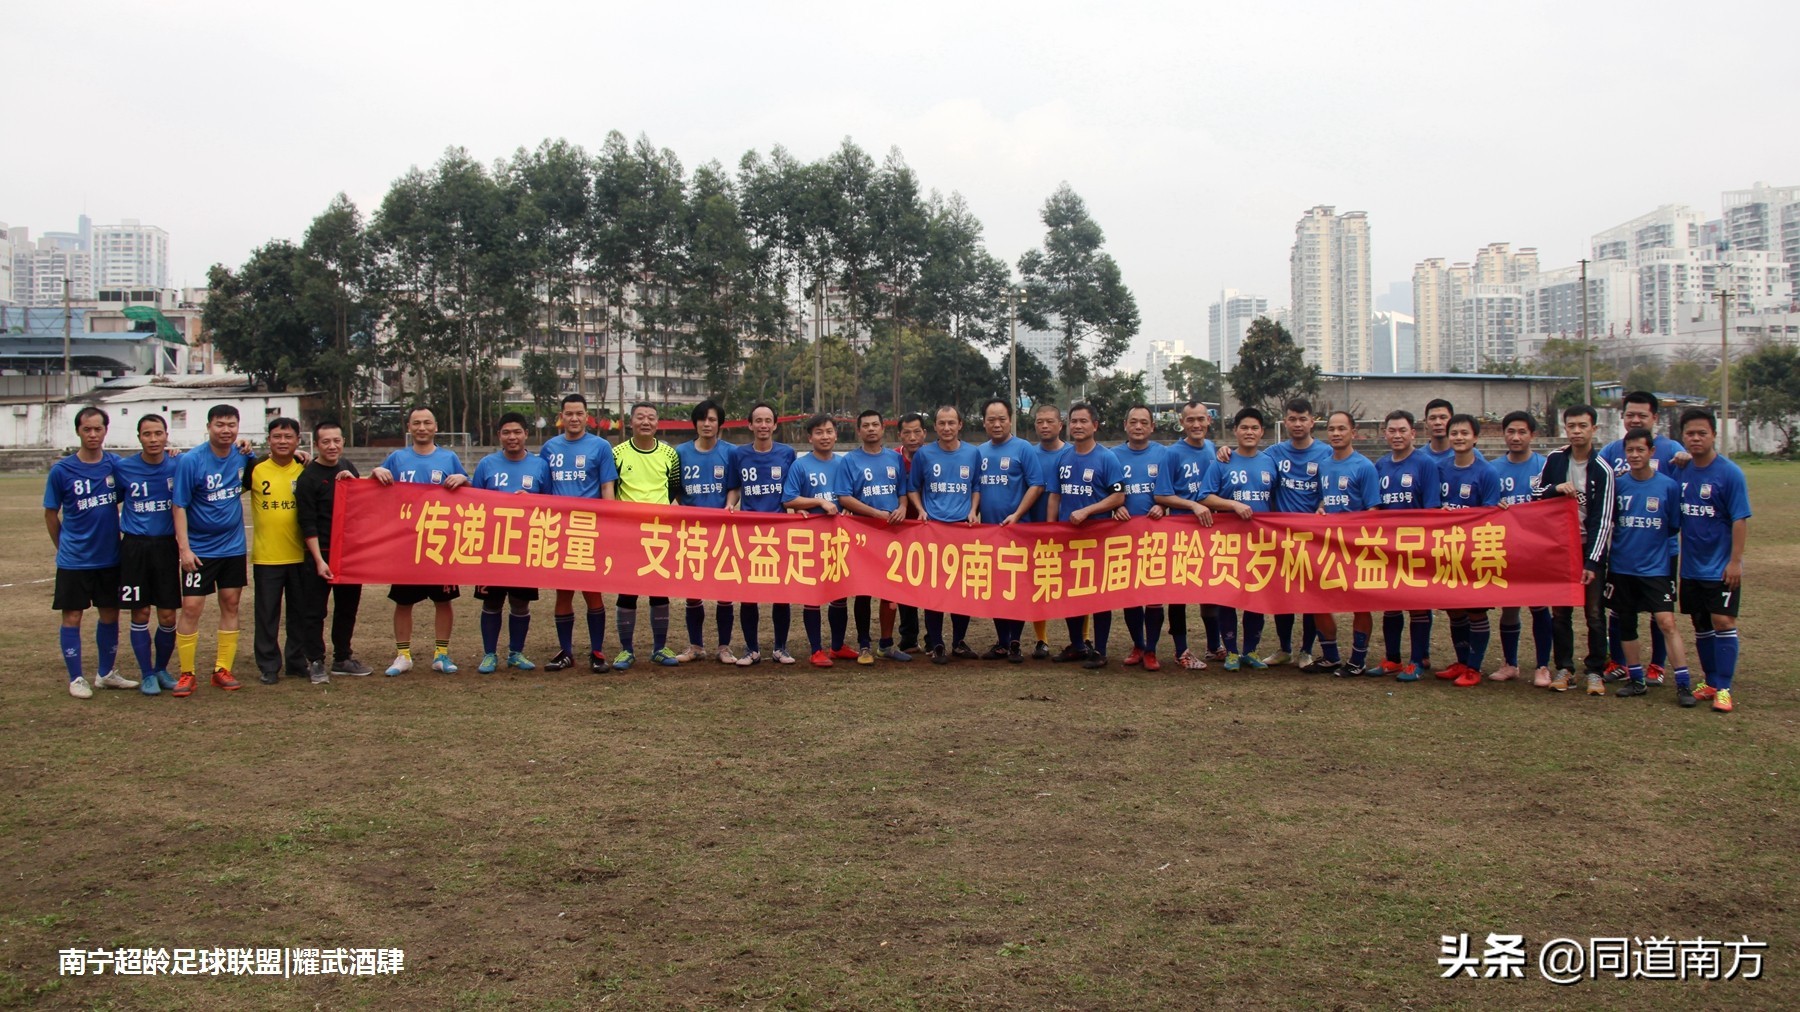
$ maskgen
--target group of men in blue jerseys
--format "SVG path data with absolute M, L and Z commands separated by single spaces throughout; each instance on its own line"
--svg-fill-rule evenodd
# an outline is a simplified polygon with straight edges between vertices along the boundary
M 1207 527 L 1221 511 L 1252 522 L 1262 513 L 1501 507 L 1564 495 L 1577 501 L 1582 534 L 1586 692 L 1641 696 L 1672 674 L 1679 704 L 1730 712 L 1749 500 L 1742 470 L 1717 452 L 1716 417 L 1697 407 L 1680 415 L 1680 443 L 1654 433 L 1658 399 L 1639 391 L 1623 398 L 1624 437 L 1597 448 L 1593 407 L 1567 407 L 1560 416 L 1567 444 L 1545 455 L 1533 451 L 1538 420 L 1517 410 L 1500 421 L 1507 452 L 1490 461 L 1475 447 L 1481 423 L 1440 398 L 1427 403 L 1422 425 L 1405 409 L 1388 412 L 1381 433 L 1389 452 L 1372 461 L 1355 450 L 1356 420 L 1344 410 L 1327 414 L 1322 439 L 1309 401 L 1289 400 L 1279 421 L 1283 438 L 1263 445 L 1272 421 L 1254 406 L 1236 412 L 1225 444 L 1215 446 L 1205 405 L 1182 406 L 1178 441 L 1158 443 L 1151 409 L 1133 404 L 1121 420 L 1127 440 L 1111 448 L 1096 441 L 1101 420 L 1092 404 L 1036 407 L 1030 441 L 1016 435 L 1011 405 L 996 397 L 980 407 L 981 440 L 964 441 L 962 411 L 951 405 L 898 419 L 899 448 L 886 446 L 887 419 L 870 409 L 855 419 L 856 449 L 837 454 L 838 423 L 820 414 L 805 421 L 807 453 L 775 442 L 776 410 L 760 402 L 748 413 L 749 443 L 723 441 L 724 411 L 710 399 L 691 410 L 695 438 L 674 447 L 660 439 L 655 405 L 633 406 L 630 438 L 614 445 L 589 431 L 586 399 L 573 393 L 561 403 L 560 432 L 531 453 L 526 418 L 513 412 L 499 419 L 499 448 L 467 472 L 454 451 L 437 446 L 434 414 L 420 407 L 408 415 L 409 442 L 370 474 L 377 481 L 684 505 L 729 511 L 856 515 L 893 525 L 909 519 L 958 525 L 1093 521 L 1187 513 Z M 177 624 L 188 673 L 194 631 L 174 590 L 146 596 L 145 585 L 178 579 L 221 597 L 220 651 L 235 650 L 237 595 L 245 580 L 238 497 L 248 462 L 221 426 L 217 446 L 178 467 L 157 438 L 133 459 L 104 452 L 105 414 L 89 408 L 76 419 L 82 448 L 51 468 L 43 506 L 58 560 L 53 606 L 63 614 L 62 645 L 74 695 L 83 695 L 80 624 L 87 607 L 98 609 L 99 686 L 136 686 L 113 671 L 119 609 L 133 610 L 133 639 L 153 680 L 165 669 Z M 1574 606 L 1500 609 L 1501 665 L 1484 674 L 1492 631 L 1488 609 L 1448 610 L 1453 663 L 1431 664 L 1432 610 L 1382 613 L 1382 658 L 1373 659 L 1374 614 L 1353 613 L 1347 656 L 1333 614 L 1274 615 L 1277 649 L 1259 655 L 1265 615 L 1201 603 L 1204 644 L 1188 641 L 1188 604 L 1123 608 L 1129 647 L 1122 663 L 1158 671 L 1165 631 L 1179 666 L 1196 671 L 1214 660 L 1231 672 L 1293 663 L 1300 671 L 1415 681 L 1427 673 L 1464 687 L 1522 677 L 1519 651 L 1527 613 L 1535 649 L 1533 685 L 1562 692 L 1575 680 Z M 859 597 L 801 609 L 810 663 L 930 660 L 1047 658 L 1098 670 L 1109 665 L 1111 611 L 1067 619 L 1067 646 L 1053 655 L 1044 624 L 996 618 L 994 647 L 979 655 L 968 643 L 969 616 L 924 610 Z M 706 601 L 686 601 L 687 649 L 669 647 L 669 600 L 649 598 L 653 663 L 671 666 L 707 657 L 744 667 L 764 660 L 760 604 L 714 602 L 716 636 L 705 636 Z M 482 671 L 536 668 L 525 652 L 536 588 L 480 586 Z M 388 676 L 412 670 L 412 610 L 429 599 L 435 608 L 432 670 L 449 675 L 456 586 L 393 585 L 395 655 Z M 603 595 L 583 590 L 591 670 L 627 670 L 635 661 L 636 596 L 616 600 L 618 652 L 608 657 Z M 308 575 L 305 621 L 322 624 L 330 574 L 313 504 L 300 503 Z M 555 591 L 556 652 L 546 669 L 574 666 L 575 590 Z M 330 463 L 313 486 L 329 527 L 330 482 L 356 473 L 338 460 L 343 436 L 326 432 Z M 790 605 L 771 603 L 768 658 L 789 665 Z M 338 596 L 333 634 L 337 665 L 347 665 L 357 598 Z M 1694 685 L 1676 608 L 1689 616 L 1703 684 Z M 146 561 L 143 531 L 153 529 L 180 550 Z M 1649 654 L 1639 646 L 1639 616 L 1650 616 Z M 160 619 L 153 644 L 146 630 L 152 606 Z M 173 531 L 162 533 L 157 512 L 172 513 Z

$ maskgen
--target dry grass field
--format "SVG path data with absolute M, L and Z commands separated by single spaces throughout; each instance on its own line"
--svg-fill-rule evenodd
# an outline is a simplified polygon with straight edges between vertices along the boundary
M 1799 1006 L 1800 683 L 1789 660 L 1800 646 L 1787 595 L 1800 585 L 1800 466 L 1751 465 L 1754 506 L 1737 713 L 1677 709 L 1669 687 L 1640 700 L 1557 695 L 1516 683 L 1461 690 L 1437 681 L 1337 680 L 1293 672 L 1074 671 L 1047 663 L 726 668 L 709 663 L 625 674 L 476 674 L 476 604 L 460 602 L 456 646 L 463 673 L 256 685 L 247 630 L 238 658 L 247 686 L 232 695 L 205 687 L 186 700 L 109 690 L 84 703 L 66 696 L 49 603 L 52 559 L 40 516 L 41 479 L 0 478 L 0 742 L 0 1006 L 122 1008 L 1005 1008 L 1394 1007 L 1793 1008 Z M 61 977 L 57 951 L 74 947 L 392 947 L 405 949 L 404 972 L 388 977 Z M 1558 935 L 1766 940 L 1763 979 L 1725 982 L 1600 979 L 1559 988 L 1537 975 L 1536 946 Z M 1524 980 L 1440 980 L 1439 937 L 1523 933 L 1534 957 Z M 365 598 L 358 652 L 379 669 L 392 654 L 388 605 L 379 588 Z M 540 602 L 529 653 L 540 662 L 554 650 L 548 602 Z

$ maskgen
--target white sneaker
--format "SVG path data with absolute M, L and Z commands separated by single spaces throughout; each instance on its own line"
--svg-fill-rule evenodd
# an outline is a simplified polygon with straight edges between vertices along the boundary
M 131 689 L 139 687 L 139 682 L 122 676 L 115 669 L 96 679 L 97 686 L 113 689 Z
M 1202 670 L 1206 668 L 1206 662 L 1190 650 L 1184 652 L 1178 657 L 1178 661 L 1183 668 L 1190 670 Z
M 721 645 L 718 650 L 717 655 L 717 659 L 718 663 L 728 665 L 737 663 L 738 659 L 728 645 Z
M 1288 651 L 1278 650 L 1262 658 L 1263 663 L 1267 665 L 1283 665 L 1288 664 L 1294 659 Z
M 675 656 L 677 663 L 688 663 L 699 659 L 703 655 L 699 647 L 690 644 L 685 650 Z
M 406 654 L 399 654 L 386 670 L 385 674 L 390 677 L 397 676 L 412 670 L 414 662 L 411 656 Z
M 1520 673 L 1519 668 L 1515 665 L 1503 665 L 1488 676 L 1489 680 L 1502 682 L 1511 680 L 1519 677 Z
M 775 649 L 772 655 L 774 660 L 781 664 L 788 665 L 796 664 L 796 659 L 785 649 Z
M 751 650 L 735 659 L 735 665 L 747 667 L 755 665 L 759 663 L 761 659 L 760 651 L 755 650 Z M 725 651 L 722 650 L 722 656 Z
M 92 697 L 93 691 L 85 678 L 78 677 L 68 682 L 68 690 L 70 695 L 78 699 L 87 699 Z

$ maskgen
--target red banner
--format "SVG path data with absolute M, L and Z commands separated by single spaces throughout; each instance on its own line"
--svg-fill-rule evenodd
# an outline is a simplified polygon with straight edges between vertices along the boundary
M 1226 513 L 1204 528 L 1192 515 L 998 527 L 909 521 L 893 526 L 866 518 L 750 513 L 487 491 L 416 484 L 381 485 L 367 479 L 338 482 L 330 562 L 338 580 L 351 583 L 430 583 L 564 588 L 712 600 L 820 604 L 852 594 L 979 617 L 1048 619 L 1144 604 L 1205 602 L 1268 613 L 1337 612 L 1582 604 L 1581 541 L 1574 501 L 1564 498 L 1501 509 L 1376 511 L 1330 515 L 1262 514 L 1247 522 Z

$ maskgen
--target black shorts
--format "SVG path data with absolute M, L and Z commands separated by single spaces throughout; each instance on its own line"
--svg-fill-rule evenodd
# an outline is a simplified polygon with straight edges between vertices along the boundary
M 245 555 L 236 555 L 228 557 L 200 560 L 200 568 L 196 571 L 182 573 L 181 593 L 185 597 L 204 597 L 212 594 L 216 590 L 242 588 L 246 586 L 248 573 Z
M 1673 576 L 1642 576 L 1613 573 L 1608 576 L 1604 597 L 1609 610 L 1622 615 L 1651 614 L 1675 611 L 1675 590 Z
M 397 584 L 391 586 L 388 595 L 389 599 L 398 605 L 409 606 L 428 600 L 438 603 L 447 603 L 460 597 L 460 588 L 441 585 L 407 585 Z
M 1682 613 L 1690 615 L 1721 615 L 1737 618 L 1739 611 L 1742 588 L 1730 589 L 1721 581 L 1682 579 L 1680 583 L 1680 604 Z
M 182 586 L 177 545 L 173 536 L 156 537 L 125 534 L 121 542 L 120 585 L 119 601 L 122 607 L 131 609 L 149 607 L 161 609 L 177 609 L 181 606 Z
M 55 575 L 52 608 L 59 611 L 75 611 L 90 608 L 114 609 L 119 607 L 119 568 L 114 566 L 100 569 L 74 569 L 58 568 Z
M 535 588 L 524 588 L 489 586 L 480 586 L 475 588 L 473 595 L 476 599 L 485 602 L 503 602 L 509 598 L 515 601 L 529 602 L 539 600 L 539 590 Z

